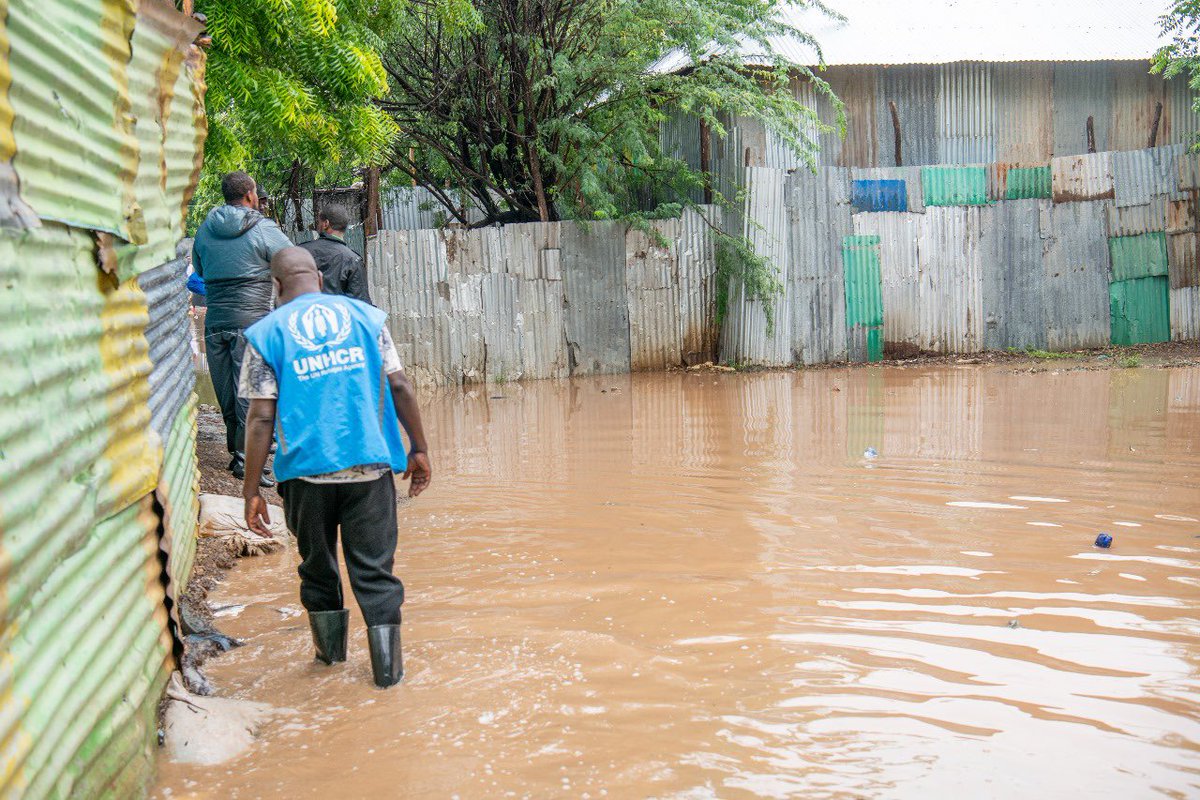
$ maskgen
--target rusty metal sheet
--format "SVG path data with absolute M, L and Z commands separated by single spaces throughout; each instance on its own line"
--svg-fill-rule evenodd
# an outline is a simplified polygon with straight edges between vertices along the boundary
M 1106 217 L 1112 201 L 1057 203 L 1042 209 L 1041 229 L 1044 241 L 1043 262 L 1046 275 L 1046 294 L 1047 346 L 1051 351 L 1107 346 L 1110 335 L 1109 283 L 1111 275 L 1108 241 L 1105 233 Z
M 1168 236 L 1168 274 L 1170 278 L 1170 289 L 1200 287 L 1200 234 L 1193 232 Z
M 993 66 L 993 97 L 995 105 L 995 160 L 1027 166 L 1045 165 L 1053 154 L 1054 122 L 1054 106 L 1049 100 L 1054 94 L 1055 65 L 1048 63 L 1021 63 L 1017 64 L 997 64 Z M 978 158 L 974 161 L 987 161 L 993 158 Z
M 1059 203 L 1088 200 L 1111 199 L 1114 195 L 1112 167 L 1112 155 L 1109 151 L 1091 154 L 1067 156 L 1051 159 L 1052 189 L 1054 202 Z
M 794 361 L 807 364 L 843 361 L 847 355 L 845 299 L 841 245 L 844 237 L 853 234 L 851 215 L 848 169 L 824 168 L 815 173 L 798 172 L 792 175 L 785 191 L 790 241 L 790 283 L 792 339 L 791 346 Z
M 823 153 L 821 163 L 827 166 L 856 167 L 874 167 L 881 163 L 880 149 L 889 149 L 892 138 L 890 116 L 885 128 L 877 129 L 878 114 L 877 110 L 878 90 L 877 70 L 873 67 L 843 67 L 825 76 L 834 92 L 845 103 L 846 135 L 844 140 L 835 133 L 824 134 L 821 141 Z M 833 122 L 831 111 L 826 120 Z
M 1111 105 L 1111 125 L 1107 149 L 1114 151 L 1126 151 L 1147 148 L 1157 103 L 1166 103 L 1165 84 L 1160 76 L 1150 74 L 1144 62 L 1117 62 L 1110 65 L 1112 86 Z M 1167 133 L 1160 119 L 1160 137 Z
M 1196 192 L 1189 192 L 1187 198 L 1182 200 L 1170 200 L 1165 202 L 1166 210 L 1165 230 L 1168 234 L 1183 233 L 1200 229 L 1200 220 L 1197 216 L 1197 206 L 1198 200 Z
M 1156 197 L 1165 196 L 1171 200 L 1181 200 L 1187 197 L 1178 187 L 1179 170 L 1177 161 L 1184 151 L 1183 144 L 1151 149 L 1112 153 L 1115 206 L 1122 207 L 1147 204 Z

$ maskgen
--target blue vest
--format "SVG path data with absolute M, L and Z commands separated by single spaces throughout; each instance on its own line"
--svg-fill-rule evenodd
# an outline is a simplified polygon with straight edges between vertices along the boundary
M 382 311 L 350 297 L 307 293 L 287 303 L 245 330 L 245 336 L 275 373 L 279 388 L 275 433 L 278 443 L 274 469 L 279 480 L 329 473 L 364 464 L 388 464 L 395 473 L 406 470 L 407 456 L 377 340 L 387 315 Z

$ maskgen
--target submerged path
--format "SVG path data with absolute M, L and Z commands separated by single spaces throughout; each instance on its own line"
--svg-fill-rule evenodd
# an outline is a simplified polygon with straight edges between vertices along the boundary
M 433 490 L 401 508 L 400 573 L 405 581 L 406 680 L 386 693 L 371 688 L 362 620 L 354 611 L 349 663 L 329 669 L 315 663 L 298 601 L 294 552 L 241 560 L 213 599 L 230 607 L 220 627 L 249 643 L 207 667 L 220 692 L 298 711 L 267 726 L 257 749 L 237 762 L 208 770 L 162 763 L 156 797 L 575 797 L 579 798 L 1193 796 L 1200 787 L 1200 368 L 1022 372 L 1004 367 L 955 366 L 733 375 L 641 375 L 503 386 L 430 402 L 426 412 L 438 476 Z M 1091 546 L 1101 530 L 1116 539 L 1110 551 Z

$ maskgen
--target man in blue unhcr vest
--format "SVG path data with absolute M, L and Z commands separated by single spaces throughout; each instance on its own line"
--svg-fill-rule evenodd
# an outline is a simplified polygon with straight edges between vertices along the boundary
M 250 400 L 246 426 L 245 518 L 250 530 L 267 535 L 268 509 L 259 489 L 259 479 L 274 435 L 278 439 L 275 467 L 286 523 L 296 537 L 302 562 L 299 568 L 301 601 L 308 612 L 317 658 L 328 664 L 345 660 L 349 615 L 344 606 L 336 551 L 339 525 L 350 582 L 367 626 L 371 664 L 376 685 L 387 688 L 403 678 L 400 627 L 404 587 L 392 571 L 398 538 L 394 472 L 411 479 L 409 497 L 417 496 L 430 484 L 431 470 L 419 411 L 412 385 L 403 372 L 382 311 L 350 297 L 322 294 L 322 280 L 311 254 L 300 247 L 280 250 L 270 262 L 280 307 L 244 331 L 248 342 L 238 392 Z M 412 447 L 406 454 L 400 427 L 407 432 Z

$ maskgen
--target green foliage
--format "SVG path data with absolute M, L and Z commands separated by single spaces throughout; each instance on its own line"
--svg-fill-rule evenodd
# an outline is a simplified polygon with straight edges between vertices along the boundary
M 393 80 L 393 94 L 382 104 L 403 131 L 393 165 L 435 194 L 450 185 L 466 191 L 490 220 L 624 219 L 635 213 L 654 214 L 657 207 L 689 205 L 707 189 L 716 203 L 731 202 L 739 187 L 712 185 L 700 168 L 664 152 L 659 135 L 663 123 L 680 114 L 711 132 L 715 147 L 734 117 L 765 127 L 807 164 L 815 164 L 816 134 L 833 128 L 795 97 L 793 75 L 832 101 L 837 126 L 845 125 L 842 108 L 822 78 L 774 54 L 769 39 L 789 35 L 808 42 L 812 39 L 781 21 L 783 0 L 492 0 L 478 4 L 478 27 L 446 29 L 434 9 L 413 5 L 410 24 L 400 28 L 383 61 Z M 761 53 L 749 67 L 741 53 Z
M 1011 353 L 1018 354 L 1041 360 L 1053 360 L 1076 359 L 1086 358 L 1086 354 L 1080 353 L 1049 351 L 1028 347 L 1023 350 L 1011 347 L 1007 349 Z
M 1121 357 L 1117 362 L 1118 366 L 1122 368 L 1133 368 L 1140 367 L 1142 363 L 1141 355 L 1134 353 L 1129 355 Z
M 375 102 L 388 93 L 387 76 L 380 57 L 386 31 L 403 20 L 404 0 L 196 0 L 196 11 L 205 14 L 212 43 L 208 56 L 206 109 L 208 124 L 204 169 L 192 216 L 201 218 L 212 205 L 219 202 L 219 175 L 239 168 L 250 172 L 272 195 L 284 191 L 302 176 L 309 184 L 345 182 L 353 168 L 384 163 L 398 135 L 396 124 Z
M 1155 53 L 1152 59 L 1151 72 L 1162 74 L 1165 80 L 1185 75 L 1189 87 L 1196 95 L 1192 108 L 1193 112 L 1200 114 L 1200 0 L 1174 0 L 1167 13 L 1159 19 L 1161 31 L 1171 41 Z M 1193 144 L 1193 149 L 1200 149 L 1200 142 Z
M 767 336 L 773 335 L 775 320 L 773 299 L 783 291 L 778 269 L 769 259 L 755 253 L 752 247 L 744 238 L 723 233 L 717 233 L 716 249 L 717 325 L 722 324 L 727 314 L 729 298 L 733 288 L 740 284 L 745 294 L 746 299 L 761 302 L 766 320 Z

